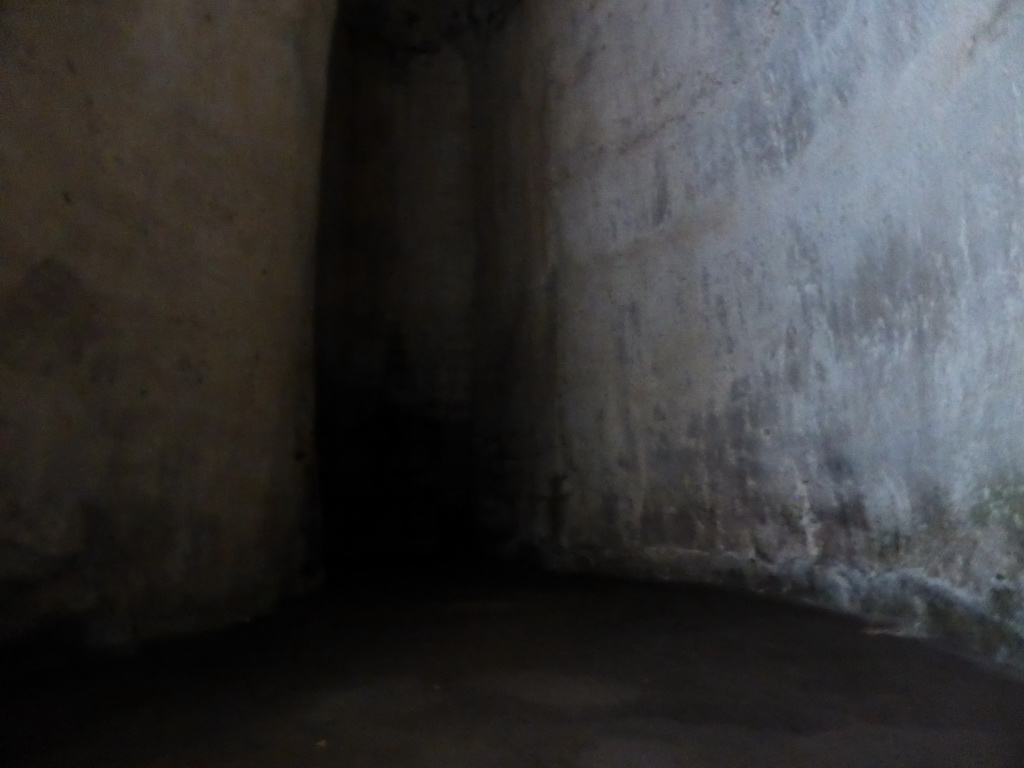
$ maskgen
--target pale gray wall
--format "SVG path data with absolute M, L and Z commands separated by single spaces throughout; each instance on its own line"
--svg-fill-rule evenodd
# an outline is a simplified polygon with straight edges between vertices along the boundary
M 558 413 L 544 446 L 519 451 L 535 467 L 533 495 L 511 512 L 554 561 L 731 581 L 819 600 L 844 609 L 894 616 L 919 631 L 968 634 L 995 653 L 1009 654 L 1024 620 L 1019 596 L 1024 585 L 1024 297 L 1020 288 L 1024 263 L 1024 6 L 1013 2 L 819 1 L 740 3 L 729 0 L 571 0 L 555 3 L 526 2 L 485 58 L 490 89 L 481 89 L 511 130 L 490 144 L 493 189 L 509 188 L 524 166 L 535 167 L 533 182 L 521 183 L 517 215 L 540 233 L 527 244 L 518 298 L 552 316 L 557 376 L 525 375 L 511 398 L 554 403 Z M 507 321 L 523 348 L 541 350 L 535 313 Z M 975 610 L 998 622 L 964 629 L 955 617 Z M 496 283 L 490 305 L 517 295 Z M 505 348 L 506 335 L 494 335 L 496 356 Z
M 293 579 L 304 557 L 311 437 L 312 377 L 312 260 L 325 76 L 333 6 L 332 1 L 164 0 L 57 3 L 40 0 L 9 0 L 0 11 L 0 637 L 70 619 L 96 642 L 120 642 L 136 636 L 208 626 L 264 608 Z

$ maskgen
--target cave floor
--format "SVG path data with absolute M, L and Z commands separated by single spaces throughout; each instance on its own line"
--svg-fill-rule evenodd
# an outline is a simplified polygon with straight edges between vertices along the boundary
M 412 768 L 618 767 L 840 766 L 1022 766 L 1024 760 L 1024 685 L 912 640 L 870 633 L 851 619 L 709 589 L 563 579 L 546 582 L 424 585 L 306 601 L 276 615 L 221 634 L 145 648 L 140 653 L 0 679 L 0 765 L 16 768 L 236 768 Z

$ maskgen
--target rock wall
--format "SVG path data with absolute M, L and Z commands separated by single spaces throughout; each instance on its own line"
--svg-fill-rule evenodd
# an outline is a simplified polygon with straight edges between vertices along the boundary
M 0 407 L 0 638 L 54 625 L 100 643 L 218 624 L 268 606 L 302 566 L 310 501 L 312 378 L 312 257 L 325 78 L 333 4 L 327 0 L 275 2 L 148 0 L 77 3 L 12 0 L 0 6 Z
M 503 403 L 548 402 L 557 410 L 543 440 L 518 442 L 515 452 L 534 481 L 526 498 L 503 509 L 554 563 L 730 582 L 896 620 L 908 630 L 951 637 L 998 657 L 1021 659 L 1024 581 L 1024 336 L 1022 204 L 1024 200 L 1024 7 L 1000 0 L 966 3 L 902 0 L 756 3 L 596 0 L 544 3 L 527 1 L 486 54 L 480 96 L 505 134 L 490 142 L 483 175 L 492 190 L 518 190 L 514 208 L 536 235 L 497 235 L 505 248 L 483 258 L 500 277 L 485 285 L 481 305 L 508 318 L 484 343 L 500 359 L 510 347 L 535 360 L 553 342 L 554 374 L 527 364 Z M 520 426 L 544 424 L 525 411 L 510 418 Z

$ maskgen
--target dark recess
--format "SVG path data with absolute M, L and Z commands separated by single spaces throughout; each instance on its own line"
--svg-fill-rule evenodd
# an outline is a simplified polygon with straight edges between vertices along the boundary
M 359 225 L 356 213 L 368 195 L 383 193 L 362 188 L 368 176 L 390 173 L 387 167 L 352 172 L 366 157 L 369 143 L 396 140 L 375 130 L 377 126 L 354 119 L 374 97 L 358 73 L 383 64 L 397 78 L 413 57 L 434 55 L 450 45 L 466 52 L 502 26 L 517 3 L 506 0 L 427 0 L 375 2 L 342 1 L 333 35 L 323 147 L 317 257 L 317 303 L 316 310 L 317 442 L 321 522 L 317 533 L 321 564 L 330 585 L 345 586 L 361 581 L 475 569 L 488 557 L 481 547 L 475 505 L 475 477 L 479 462 L 474 460 L 472 417 L 469 406 L 456 409 L 417 390 L 404 339 L 388 326 L 386 289 L 389 270 L 401 255 L 392 235 Z M 364 314 L 355 320 L 339 304 L 345 301 L 331 286 L 364 279 L 360 294 Z M 371 378 L 352 371 L 351 359 L 376 355 L 384 360 Z M 358 266 L 345 261 L 363 259 Z

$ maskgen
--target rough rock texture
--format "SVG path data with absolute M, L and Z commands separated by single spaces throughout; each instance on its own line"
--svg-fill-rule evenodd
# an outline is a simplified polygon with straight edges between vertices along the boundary
M 70 618 L 98 643 L 208 625 L 264 607 L 294 575 L 302 562 L 311 441 L 311 271 L 325 76 L 333 3 L 325 0 L 259 2 L 191 0 L 120 0 L 103 3 L 53 3 L 42 0 L 11 0 L 0 6 L 0 409 L 0 637 Z
M 495 252 L 484 249 L 480 311 L 492 318 L 479 367 L 502 381 L 506 436 L 525 471 L 505 473 L 524 494 L 497 505 L 557 562 L 733 582 L 899 619 L 909 630 L 954 636 L 994 655 L 1022 659 L 1019 640 L 1024 621 L 1024 404 L 1018 383 L 1024 375 L 1022 272 L 1024 265 L 1024 6 L 1013 2 L 811 1 L 751 3 L 661 0 L 528 1 L 487 51 L 478 98 L 494 111 L 480 184 L 491 192 Z M 558 409 L 555 418 L 526 405 L 548 402 Z

